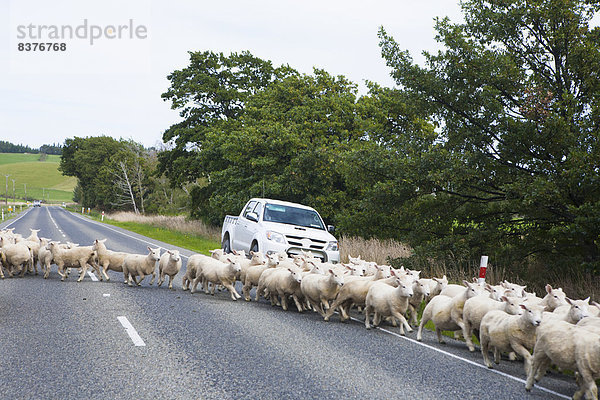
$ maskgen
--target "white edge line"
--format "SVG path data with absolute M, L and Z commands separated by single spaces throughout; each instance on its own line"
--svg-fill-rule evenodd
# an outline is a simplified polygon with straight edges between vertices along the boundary
M 18 218 L 12 221 L 3 228 L 1 229 L 5 229 L 7 228 L 11 225 L 18 221 L 25 216 L 30 212 L 32 208 L 30 207 L 25 213 Z
M 491 369 L 484 365 L 461 357 L 441 349 L 426 344 L 383 328 L 379 327 L 374 328 L 391 335 L 421 346 L 440 353 L 465 362 L 469 364 L 480 368 L 516 381 L 525 384 L 526 380 L 514 376 L 494 369 Z M 534 384 L 534 387 L 543 391 L 565 399 L 571 399 L 571 397 L 562 394 Z M 350 319 L 364 325 L 365 322 L 351 316 Z
M 87 274 L 90 276 L 91 280 L 95 282 L 99 280 L 98 279 L 91 271 L 87 271 Z
M 144 342 L 135 329 L 128 320 L 125 316 L 118 316 L 117 318 L 121 324 L 125 329 L 127 334 L 129 335 L 135 346 L 146 346 L 145 342 Z
M 150 242 L 125 233 L 118 230 L 112 228 L 107 224 L 98 222 L 90 219 L 84 218 L 75 213 L 74 213 L 67 211 L 68 212 L 72 215 L 77 217 L 78 218 L 83 220 L 103 227 L 112 231 L 133 239 L 140 241 L 144 243 L 163 248 L 163 246 L 159 245 L 156 243 Z M 180 256 L 185 258 L 189 258 L 188 256 L 181 254 L 180 255 Z

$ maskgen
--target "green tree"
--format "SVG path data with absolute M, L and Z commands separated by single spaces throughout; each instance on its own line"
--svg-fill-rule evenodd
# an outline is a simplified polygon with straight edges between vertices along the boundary
M 599 7 L 597 2 L 574 0 L 523 0 L 501 1 L 467 0 L 462 5 L 466 23 L 453 25 L 447 18 L 436 22 L 437 38 L 447 49 L 436 54 L 425 53 L 426 63 L 422 68 L 381 28 L 380 33 L 382 53 L 401 88 L 428 112 L 439 126 L 434 155 L 438 155 L 438 163 L 431 163 L 427 177 L 435 196 L 424 195 L 419 201 L 430 209 L 452 210 L 440 219 L 426 213 L 416 215 L 422 230 L 429 230 L 441 223 L 448 230 L 428 239 L 443 246 L 453 242 L 478 251 L 495 252 L 500 248 L 519 258 L 534 255 L 540 260 L 557 265 L 599 267 L 600 204 L 599 100 L 600 31 L 589 27 L 590 20 Z

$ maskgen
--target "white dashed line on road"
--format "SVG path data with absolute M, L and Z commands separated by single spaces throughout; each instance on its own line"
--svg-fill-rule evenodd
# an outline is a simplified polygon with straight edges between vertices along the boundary
M 90 276 L 91 280 L 95 282 L 99 280 L 98 279 L 91 271 L 87 271 L 87 274 Z
M 105 293 L 104 292 L 103 297 L 110 297 L 110 294 L 109 293 Z
M 125 329 L 128 335 L 129 335 L 135 346 L 146 346 L 145 343 L 131 324 L 125 316 L 119 316 L 117 318 L 121 324 Z

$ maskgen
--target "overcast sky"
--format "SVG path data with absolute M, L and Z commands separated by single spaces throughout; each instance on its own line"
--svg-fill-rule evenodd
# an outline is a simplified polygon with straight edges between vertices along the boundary
M 305 0 L 233 1 L 221 2 L 198 0 L 141 1 L 25 0 L 0 0 L 0 139 L 36 147 L 48 143 L 63 143 L 67 137 L 106 135 L 133 139 L 149 147 L 160 141 L 164 130 L 179 120 L 178 113 L 159 97 L 170 86 L 166 76 L 172 71 L 187 66 L 189 50 L 230 53 L 248 50 L 258 57 L 271 60 L 276 66 L 286 63 L 304 73 L 311 73 L 313 67 L 322 68 L 334 75 L 344 75 L 364 88 L 364 80 L 371 80 L 386 86 L 394 86 L 378 48 L 377 30 L 381 25 L 419 62 L 421 50 L 435 51 L 438 47 L 434 39 L 434 17 L 447 15 L 454 21 L 462 21 L 458 0 L 355 1 Z M 19 43 L 43 42 L 51 36 L 52 26 L 77 28 L 84 25 L 86 19 L 88 24 L 77 32 L 85 38 L 51 38 L 51 42 L 66 43 L 66 51 L 27 52 L 18 50 Z M 112 38 L 100 37 L 90 44 L 92 24 Z M 57 34 L 69 35 L 69 30 L 64 29 Z M 139 36 L 129 35 L 138 28 Z M 118 39 L 119 24 L 122 28 Z

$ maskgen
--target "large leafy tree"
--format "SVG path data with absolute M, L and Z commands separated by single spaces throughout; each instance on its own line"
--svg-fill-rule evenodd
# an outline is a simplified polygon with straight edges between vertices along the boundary
M 520 257 L 534 255 L 538 259 L 563 265 L 598 267 L 600 260 L 600 179 L 599 110 L 600 30 L 589 28 L 589 22 L 599 6 L 597 2 L 577 0 L 511 0 L 507 1 L 467 0 L 462 3 L 466 23 L 453 25 L 447 18 L 436 21 L 438 39 L 446 48 L 436 54 L 425 53 L 426 64 L 420 67 L 382 27 L 380 34 L 382 53 L 402 90 L 432 115 L 439 128 L 434 153 L 439 162 L 430 164 L 427 180 L 435 196 L 422 196 L 420 202 L 430 207 L 445 204 L 446 235 L 431 236 L 430 240 L 448 244 L 448 239 L 484 251 L 506 250 Z M 438 218 L 421 217 L 416 217 L 424 231 L 439 222 Z

